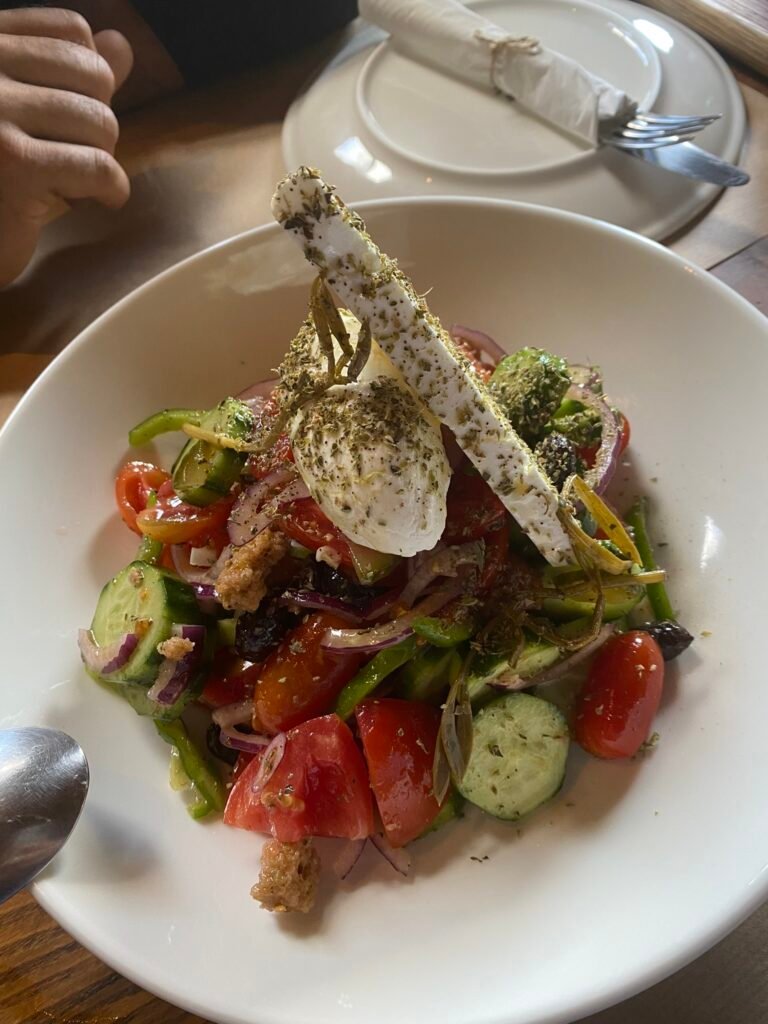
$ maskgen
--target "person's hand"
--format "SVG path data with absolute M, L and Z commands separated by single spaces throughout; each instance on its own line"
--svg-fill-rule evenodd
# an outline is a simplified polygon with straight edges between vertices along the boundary
M 57 200 L 91 198 L 115 209 L 126 203 L 130 192 L 128 177 L 113 155 L 119 132 L 118 123 L 110 105 L 113 94 L 129 74 L 133 59 L 130 45 L 120 33 L 107 31 L 93 35 L 86 20 L 68 9 L 28 8 L 0 11 L 0 287 L 12 281 L 24 268 L 33 254 L 41 227 Z

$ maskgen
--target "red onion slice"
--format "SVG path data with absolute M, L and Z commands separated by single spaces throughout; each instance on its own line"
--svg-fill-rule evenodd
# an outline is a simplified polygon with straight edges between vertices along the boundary
M 556 681 L 593 656 L 597 651 L 615 631 L 616 627 L 615 623 L 606 623 L 602 627 L 595 639 L 579 650 L 564 658 L 535 676 L 528 678 L 523 678 L 510 671 L 507 676 L 503 675 L 491 681 L 489 685 L 494 689 L 502 691 L 515 691 L 549 684 Z
M 608 486 L 617 466 L 621 436 L 618 418 L 603 396 L 597 394 L 589 388 L 581 385 L 571 385 L 566 393 L 566 398 L 575 400 L 596 411 L 600 417 L 602 426 L 602 433 L 600 445 L 596 454 L 594 466 L 584 474 L 584 480 L 598 495 L 602 494 Z
M 248 734 L 240 732 L 233 726 L 220 727 L 219 736 L 220 742 L 225 746 L 231 749 L 253 754 L 260 754 L 270 742 L 268 737 L 258 734 Z
M 453 324 L 448 331 L 451 337 L 468 343 L 477 350 L 479 354 L 487 357 L 486 361 L 490 367 L 494 368 L 507 354 L 503 348 L 491 337 L 485 333 L 465 326 Z
M 440 576 L 456 576 L 461 565 L 472 565 L 481 566 L 484 559 L 485 544 L 480 540 L 442 548 L 438 546 L 434 551 L 417 556 L 420 564 L 400 595 L 400 602 L 407 607 L 411 606 L 416 598 L 421 595 L 431 582 Z
M 249 699 L 240 701 L 217 708 L 212 713 L 212 721 L 221 728 L 228 728 L 235 725 L 246 724 L 252 722 L 253 712 L 253 700 Z
M 396 644 L 413 633 L 412 623 L 415 619 L 432 614 L 462 592 L 462 586 L 452 585 L 432 594 L 409 612 L 388 622 L 365 629 L 327 629 L 321 641 L 321 647 L 326 650 L 337 652 L 347 650 L 363 653 L 374 652 Z
M 286 734 L 281 732 L 267 742 L 261 758 L 259 769 L 251 784 L 252 790 L 257 791 L 265 786 L 269 781 L 282 760 L 286 746 Z
M 273 470 L 264 477 L 247 487 L 232 507 L 226 527 L 230 542 L 238 548 L 252 540 L 270 523 L 278 507 L 273 499 L 281 493 L 286 484 L 296 478 L 296 469 L 290 464 Z
M 241 546 L 256 537 L 273 522 L 279 510 L 283 505 L 309 497 L 309 490 L 301 479 L 296 479 L 296 468 L 286 466 L 280 468 L 244 490 L 235 503 L 227 527 L 230 541 L 235 546 Z
M 365 847 L 367 839 L 358 839 L 356 840 L 346 840 L 333 862 L 333 870 L 335 875 L 341 880 L 346 879 L 357 863 Z
M 397 872 L 406 878 L 410 871 L 412 859 L 409 851 L 404 848 L 394 848 L 383 835 L 375 834 L 370 837 L 373 844 L 380 853 Z
M 283 605 L 295 605 L 302 608 L 313 609 L 331 612 L 355 624 L 359 624 L 363 618 L 354 606 L 340 598 L 310 590 L 288 590 L 279 598 L 279 603 Z
M 80 629 L 78 633 L 78 644 L 82 659 L 88 669 L 100 676 L 108 675 L 120 669 L 127 663 L 138 644 L 138 636 L 134 633 L 127 633 L 109 645 L 100 646 L 96 641 L 90 629 Z
M 147 694 L 148 698 L 163 706 L 169 706 L 175 703 L 189 686 L 193 679 L 203 657 L 206 631 L 203 625 L 173 624 L 172 635 L 191 641 L 194 646 L 181 659 L 175 660 L 165 658 L 160 667 L 157 678 Z

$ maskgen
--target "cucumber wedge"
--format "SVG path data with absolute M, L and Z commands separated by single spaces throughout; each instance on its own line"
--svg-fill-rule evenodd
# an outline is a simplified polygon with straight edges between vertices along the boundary
M 192 439 L 184 446 L 172 469 L 172 480 L 175 492 L 185 501 L 196 506 L 206 506 L 227 495 L 233 485 L 240 477 L 247 457 L 244 453 L 218 447 L 205 441 Z M 227 398 L 203 417 L 199 424 L 205 430 L 237 440 L 245 439 L 253 432 L 254 422 L 252 411 L 242 402 L 233 398 Z
M 119 670 L 110 674 L 108 682 L 152 685 L 163 658 L 156 650 L 157 645 L 171 636 L 173 623 L 198 624 L 203 620 L 194 592 L 191 587 L 166 570 L 140 561 L 134 561 L 107 583 L 101 592 L 91 627 L 95 640 L 100 645 L 108 645 L 127 632 L 139 632 L 140 640 L 129 661 Z
M 473 750 L 459 789 L 465 798 L 491 815 L 506 820 L 516 820 L 529 813 L 554 795 L 563 783 L 569 746 L 569 734 L 566 720 L 559 710 L 547 701 L 524 693 L 511 693 L 494 700 L 479 711 L 473 721 Z
M 502 655 L 486 654 L 476 658 L 467 679 L 467 684 L 471 703 L 475 708 L 497 694 L 491 684 L 510 669 L 508 658 Z M 548 641 L 536 638 L 529 638 L 514 668 L 514 673 L 524 679 L 532 678 L 552 665 L 560 658 L 560 650 Z

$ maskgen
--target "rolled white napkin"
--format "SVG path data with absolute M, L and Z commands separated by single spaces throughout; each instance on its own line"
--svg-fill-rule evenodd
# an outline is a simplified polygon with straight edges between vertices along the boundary
M 531 37 L 515 37 L 499 26 L 469 9 L 457 0 L 359 0 L 359 11 L 364 18 L 389 32 L 398 50 L 417 60 L 484 88 L 498 90 L 541 118 L 594 146 L 598 145 L 600 130 L 622 123 L 636 111 L 638 105 L 623 92 L 564 55 L 548 49 Z

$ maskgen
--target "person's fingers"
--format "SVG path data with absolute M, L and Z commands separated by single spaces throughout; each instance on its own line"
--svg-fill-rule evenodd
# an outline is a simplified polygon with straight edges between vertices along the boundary
M 81 45 L 54 39 L 29 36 L 0 35 L 0 73 L 18 82 L 74 92 L 89 96 L 108 104 L 115 90 L 115 78 L 109 64 L 100 54 Z
M 4 192 L 27 197 L 76 199 L 91 198 L 109 207 L 118 208 L 126 202 L 130 194 L 130 183 L 123 169 L 112 156 L 103 149 L 62 142 L 38 140 L 16 129 L 0 132 L 0 196 Z
M 114 88 L 116 93 L 128 77 L 133 67 L 134 57 L 132 48 L 127 38 L 121 33 L 115 30 L 104 30 L 93 36 L 97 51 L 108 63 L 114 76 Z
M 38 36 L 66 41 L 77 44 L 92 50 L 96 49 L 90 26 L 83 16 L 72 10 L 60 8 L 43 8 L 28 7 L 0 11 L 0 33 L 13 35 Z
M 20 129 L 34 138 L 73 143 L 101 148 L 113 154 L 119 135 L 119 127 L 117 119 L 110 107 L 90 97 L 57 89 L 7 82 L 2 90 L 3 103 L 13 109 L 13 120 Z

